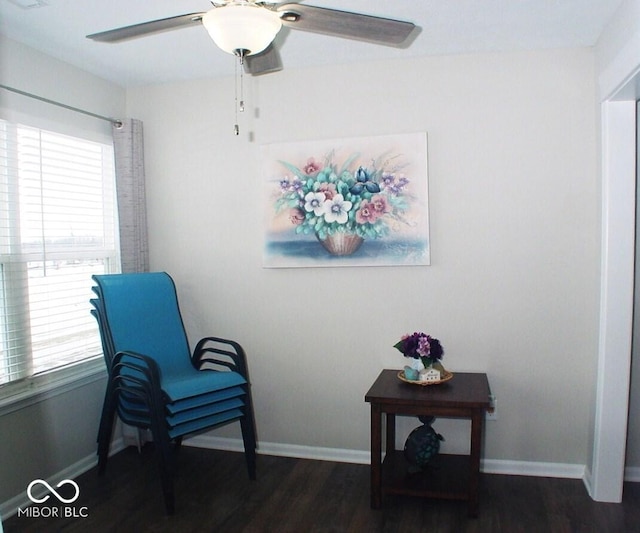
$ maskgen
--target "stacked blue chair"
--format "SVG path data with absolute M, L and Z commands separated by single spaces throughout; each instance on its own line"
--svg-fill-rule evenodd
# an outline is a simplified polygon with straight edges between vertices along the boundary
M 237 421 L 240 422 L 249 477 L 256 479 L 256 444 L 254 420 L 245 352 L 237 342 L 216 337 L 206 337 L 200 340 L 191 353 L 180 313 L 174 281 L 166 272 L 100 275 L 92 276 L 95 282 L 92 314 L 98 322 L 108 375 L 108 381 L 98 435 L 98 471 L 104 474 L 116 413 L 125 424 L 151 431 L 158 454 L 165 505 L 168 514 L 174 513 L 174 497 L 173 482 L 175 463 L 173 442 L 179 445 L 183 437 Z

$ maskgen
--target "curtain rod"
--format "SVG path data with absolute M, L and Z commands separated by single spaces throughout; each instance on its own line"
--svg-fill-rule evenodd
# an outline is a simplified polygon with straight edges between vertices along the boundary
M 65 104 L 30 93 L 8 86 L 0 84 L 0 88 L 4 89 L 11 92 L 34 99 L 69 110 L 109 122 L 117 127 L 121 127 L 122 123 L 120 120 L 93 113 L 88 111 Z

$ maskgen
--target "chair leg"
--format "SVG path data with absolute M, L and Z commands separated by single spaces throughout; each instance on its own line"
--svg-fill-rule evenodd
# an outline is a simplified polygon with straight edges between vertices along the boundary
M 98 433 L 98 452 L 98 475 L 104 475 L 109 453 L 112 434 L 115 416 L 115 404 L 111 387 L 108 385 L 106 390 Z
M 170 439 L 166 433 L 152 430 L 155 445 L 157 450 L 163 496 L 164 500 L 166 513 L 169 515 L 173 515 L 175 511 L 174 480 L 174 457 Z
M 251 480 L 256 480 L 256 446 L 255 429 L 251 405 L 247 405 L 245 416 L 240 421 L 245 453 L 245 457 L 247 464 L 248 473 Z

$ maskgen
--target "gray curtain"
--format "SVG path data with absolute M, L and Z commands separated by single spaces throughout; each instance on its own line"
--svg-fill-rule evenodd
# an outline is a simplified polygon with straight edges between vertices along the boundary
M 113 132 L 115 163 L 121 261 L 122 273 L 148 272 L 149 268 L 148 240 L 147 233 L 143 134 L 142 121 L 135 119 L 125 119 L 119 124 L 113 124 Z M 125 445 L 136 445 L 139 450 L 144 443 L 153 439 L 149 433 L 122 423 L 122 435 Z
M 143 133 L 143 125 L 141 121 L 136 119 L 124 119 L 121 123 L 113 125 L 113 131 L 118 209 L 120 233 L 121 264 L 123 273 L 145 272 L 149 270 L 149 262 L 146 209 Z

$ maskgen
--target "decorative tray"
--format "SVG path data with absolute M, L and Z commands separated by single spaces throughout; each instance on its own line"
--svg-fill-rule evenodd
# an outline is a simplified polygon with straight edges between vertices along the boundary
M 421 386 L 436 385 L 441 384 L 450 380 L 453 378 L 453 373 L 445 370 L 441 373 L 442 377 L 439 381 L 434 381 L 426 382 L 428 381 L 411 380 L 407 379 L 404 374 L 404 370 L 398 371 L 397 377 L 402 381 L 407 383 Z

